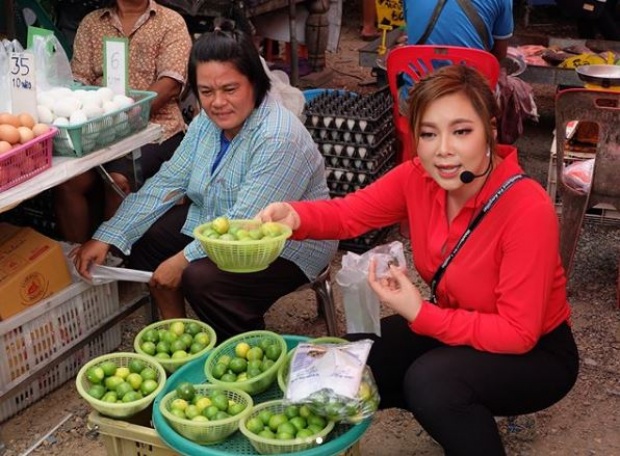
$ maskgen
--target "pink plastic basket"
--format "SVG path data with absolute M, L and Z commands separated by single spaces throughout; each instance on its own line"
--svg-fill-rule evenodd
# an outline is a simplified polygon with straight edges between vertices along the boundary
M 0 156 L 0 192 L 15 186 L 31 178 L 52 166 L 52 154 L 53 138 L 59 130 L 52 126 L 49 131 L 18 147 Z

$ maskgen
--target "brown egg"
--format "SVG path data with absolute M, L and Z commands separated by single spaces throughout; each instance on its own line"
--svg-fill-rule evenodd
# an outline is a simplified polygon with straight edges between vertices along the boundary
M 46 133 L 51 129 L 48 125 L 41 123 L 36 123 L 32 128 L 33 134 L 34 132 L 35 137 L 37 137 Z
M 1 155 L 10 151 L 13 147 L 9 142 L 5 141 L 0 141 L 0 155 Z
M 18 117 L 6 112 L 2 112 L 4 113 L 0 113 L 0 125 L 7 124 L 12 126 L 16 128 L 20 126 L 21 126 L 21 124 L 18 118 Z
M 27 127 L 23 126 L 17 128 L 18 132 L 19 132 L 20 138 L 19 140 L 20 144 L 25 144 L 25 143 L 34 139 L 35 135 L 31 129 Z
M 6 124 L 0 124 L 0 140 L 6 141 L 12 144 L 17 144 L 20 140 L 20 134 L 16 127 Z
M 22 113 L 17 115 L 17 117 L 20 123 L 20 125 L 26 127 L 30 129 L 36 124 L 35 119 L 30 114 L 26 113 Z

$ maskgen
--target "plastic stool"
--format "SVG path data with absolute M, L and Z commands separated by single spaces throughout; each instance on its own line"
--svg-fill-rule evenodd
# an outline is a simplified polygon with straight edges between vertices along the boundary
M 333 336 L 338 336 L 335 305 L 331 283 L 330 272 L 330 265 L 323 269 L 315 279 L 315 280 L 298 288 L 295 292 L 305 290 L 310 288 L 314 291 L 317 301 L 317 312 L 319 316 L 325 317 L 328 335 Z

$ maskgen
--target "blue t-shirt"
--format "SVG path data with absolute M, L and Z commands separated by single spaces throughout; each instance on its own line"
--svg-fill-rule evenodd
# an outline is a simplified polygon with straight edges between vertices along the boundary
M 424 44 L 450 45 L 481 49 L 486 48 L 475 28 L 456 0 L 446 0 L 444 7 L 432 31 Z M 495 39 L 507 39 L 512 36 L 514 26 L 512 8 L 512 0 L 470 0 L 486 27 L 491 41 L 488 46 L 487 50 L 492 49 Z M 423 34 L 431 17 L 437 2 L 436 0 L 404 0 L 404 6 L 408 44 L 416 44 Z

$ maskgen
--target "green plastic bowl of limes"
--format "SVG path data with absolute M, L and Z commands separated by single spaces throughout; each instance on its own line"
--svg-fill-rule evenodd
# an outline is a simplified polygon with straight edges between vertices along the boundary
M 120 352 L 100 356 L 88 362 L 81 368 L 76 377 L 76 387 L 80 395 L 96 410 L 103 415 L 114 418 L 128 418 L 147 408 L 164 387 L 167 377 L 164 368 L 152 358 L 141 354 L 128 352 Z M 132 394 L 131 398 L 123 398 L 128 393 Z M 141 380 L 132 375 L 138 374 Z M 148 369 L 148 374 L 144 369 Z
M 226 397 L 225 405 L 230 407 L 230 401 L 243 406 L 242 412 L 219 419 L 212 417 L 207 419 L 205 409 L 200 414 L 201 419 L 188 419 L 173 413 L 173 402 L 180 397 L 175 389 L 164 396 L 159 403 L 159 408 L 163 416 L 173 429 L 179 434 L 191 441 L 203 445 L 209 445 L 216 444 L 225 440 L 239 428 L 239 422 L 251 413 L 253 406 L 253 401 L 250 395 L 240 390 L 219 385 L 199 384 L 193 386 L 197 395 L 208 397 L 217 391 Z M 214 407 L 223 410 L 219 405 L 215 405 L 215 399 L 213 403 Z
M 287 350 L 287 345 L 284 337 L 272 331 L 258 330 L 243 333 L 228 339 L 215 348 L 208 356 L 205 362 L 204 369 L 205 375 L 209 383 L 239 389 L 251 395 L 257 395 L 267 390 L 276 380 L 278 370 L 286 358 Z M 250 348 L 261 347 L 262 353 L 260 373 L 256 372 L 253 376 L 239 377 L 240 372 L 236 373 L 237 378 L 229 379 L 222 375 L 218 374 L 219 364 L 223 364 L 225 358 L 227 367 L 237 358 L 237 346 L 241 344 L 247 344 Z M 230 374 L 228 368 L 220 372 Z
M 204 355 L 211 350 L 216 345 L 217 337 L 213 328 L 209 325 L 199 320 L 189 319 L 170 319 L 157 322 L 145 327 L 138 333 L 134 339 L 134 349 L 136 352 L 149 357 L 162 365 L 168 373 L 172 373 L 182 366 Z M 188 334 L 192 336 L 192 344 L 184 343 L 185 347 L 184 354 L 169 353 L 169 357 L 162 357 L 165 355 L 158 355 L 158 345 L 163 332 L 171 330 L 173 327 L 176 331 L 177 339 L 181 338 L 184 334 Z M 198 332 L 203 340 L 196 342 Z M 197 348 L 191 349 L 194 343 L 198 344 Z M 167 335 L 164 337 L 172 339 L 174 337 Z M 146 342 L 150 342 L 154 345 L 145 345 Z M 167 342 L 169 345 L 174 342 Z
M 219 229 L 219 233 L 213 229 L 213 221 L 202 224 L 196 227 L 193 232 L 194 236 L 201 244 L 210 259 L 222 270 L 229 272 L 242 273 L 257 272 L 265 269 L 280 256 L 287 240 L 292 234 L 292 230 L 286 225 L 275 222 L 270 222 L 263 224 L 258 220 L 244 219 L 232 219 L 225 222 L 229 224 Z M 238 239 L 231 232 L 238 233 L 240 229 L 248 233 L 262 229 L 265 233 L 261 239 L 254 239 L 248 236 Z

